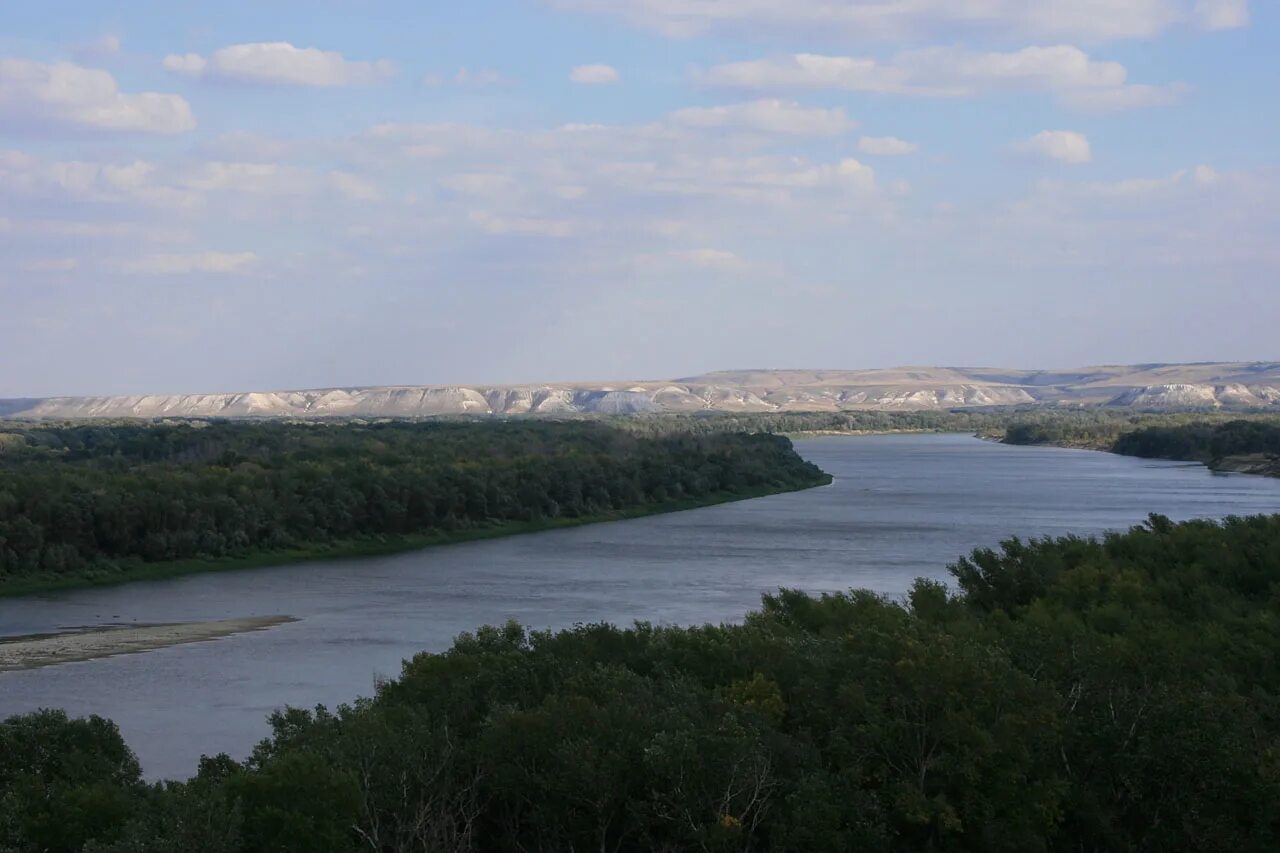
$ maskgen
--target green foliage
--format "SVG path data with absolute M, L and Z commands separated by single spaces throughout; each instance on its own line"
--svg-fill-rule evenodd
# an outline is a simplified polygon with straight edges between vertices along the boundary
M 1259 453 L 1280 454 L 1280 419 L 1273 415 L 1242 416 L 1238 414 L 1172 413 L 1161 414 L 1118 412 L 1094 409 L 1077 411 L 1053 410 L 1019 414 L 1006 419 L 1001 437 L 1004 443 L 1015 445 L 1053 445 L 1108 450 L 1125 455 L 1207 462 L 1232 455 Z
M 40 853 L 75 853 L 91 839 L 113 839 L 136 811 L 141 791 L 139 765 L 113 723 L 96 716 L 81 720 L 69 720 L 64 712 L 49 710 L 0 721 L 0 850 Z
M 529 632 L 514 623 L 463 634 L 445 654 L 420 654 L 372 697 L 333 711 L 289 709 L 272 717 L 273 733 L 246 762 L 207 759 L 194 780 L 144 789 L 113 731 L 46 713 L 7 721 L 5 744 L 18 744 L 17 773 L 118 790 L 119 798 L 65 798 L 63 788 L 13 785 L 14 769 L 3 770 L 6 821 L 0 846 L 40 850 L 48 820 L 13 816 L 78 813 L 52 822 L 99 834 L 92 853 L 310 850 L 1231 851 L 1271 851 L 1280 839 L 1280 516 L 1178 524 L 1156 516 L 1144 527 L 1098 539 L 1009 540 L 998 550 L 980 550 L 951 567 L 959 590 L 921 580 L 902 603 L 864 592 L 814 597 L 784 589 L 739 625 L 694 627 L 582 625 L 559 633 Z M 98 732 L 107 760 L 87 760 L 86 732 Z M 38 729 L 48 747 L 33 751 L 23 735 Z
M 322 850 L 334 853 L 357 848 L 352 832 L 359 810 L 360 793 L 353 772 L 333 765 L 318 753 L 300 750 L 285 753 L 256 767 L 255 772 L 231 775 L 228 796 L 240 806 L 243 816 L 243 844 L 246 849 L 298 853 Z
M 145 564 L 237 558 L 386 537 L 454 536 L 517 525 L 535 526 L 817 485 L 828 478 L 796 454 L 787 439 L 769 435 L 675 434 L 645 437 L 594 423 L 539 422 L 326 424 L 200 422 L 171 424 L 111 424 L 10 427 L 8 449 L 0 455 L 0 589 L 41 579 L 111 577 Z
M 691 414 L 643 414 L 614 419 L 609 423 L 638 434 L 706 434 L 735 432 L 789 434 L 822 433 L 977 432 L 1003 426 L 1013 414 L 1009 410 L 989 410 L 915 411 L 899 412 L 869 411 L 770 413 L 736 413 L 710 412 Z
M 1049 444 L 1106 449 L 1122 434 L 1147 426 L 1177 426 L 1192 423 L 1222 424 L 1232 420 L 1280 426 L 1280 418 L 1273 414 L 1144 412 L 1130 409 L 1089 406 L 1034 406 L 1026 407 L 986 407 L 978 409 L 903 411 L 849 411 L 845 412 L 645 414 L 607 420 L 611 425 L 637 434 L 650 435 L 737 432 L 786 434 L 829 433 L 961 432 L 1001 439 L 1010 444 Z
M 1149 427 L 1119 436 L 1113 447 L 1115 452 L 1133 456 L 1207 462 L 1212 464 L 1227 457 L 1256 454 L 1280 457 L 1280 422 L 1265 422 L 1242 420 L 1233 420 L 1222 424 L 1196 423 L 1165 427 Z

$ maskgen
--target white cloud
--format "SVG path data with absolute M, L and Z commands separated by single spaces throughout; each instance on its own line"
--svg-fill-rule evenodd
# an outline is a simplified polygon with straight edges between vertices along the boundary
M 464 195 L 479 196 L 498 196 L 508 192 L 513 182 L 510 176 L 497 173 L 476 173 L 472 172 L 449 176 L 442 179 L 440 184 L 453 191 Z
M 98 163 L 82 161 L 43 160 L 20 151 L 0 150 L 0 193 L 35 199 L 54 198 L 85 202 L 135 202 L 150 206 L 173 208 L 186 208 L 199 204 L 199 197 L 188 191 L 164 185 L 156 179 L 157 166 L 144 160 L 127 163 Z
M 1036 187 L 1041 194 L 1055 194 L 1065 197 L 1110 201 L 1119 200 L 1148 200 L 1166 196 L 1170 191 L 1208 188 L 1217 184 L 1222 178 L 1214 168 L 1203 164 L 1190 169 L 1183 169 L 1166 176 L 1154 178 L 1136 178 L 1107 182 L 1090 182 L 1082 184 L 1069 185 L 1053 182 L 1043 182 Z
M 850 120 L 843 109 L 807 108 L 793 102 L 772 99 L 722 106 L 685 108 L 672 113 L 669 119 L 676 125 L 693 128 L 728 128 L 774 134 L 804 136 L 834 136 L 844 134 L 857 126 L 856 122 Z
M 234 163 L 214 161 L 202 164 L 182 178 L 182 183 L 189 188 L 204 191 L 279 192 L 289 190 L 301 192 L 304 188 L 304 175 L 293 170 L 283 168 L 274 163 Z
M 1119 109 L 1175 101 L 1183 88 L 1129 84 L 1126 67 L 1116 62 L 1096 60 L 1077 47 L 1066 45 L 1029 47 L 1009 52 L 978 52 L 956 47 L 928 48 L 901 52 L 885 62 L 874 58 L 801 53 L 717 65 L 697 75 L 707 85 L 752 90 L 811 90 L 826 89 L 926 97 L 967 97 L 1001 92 L 1040 91 L 1057 94 L 1066 104 L 1095 109 Z
M 0 119 L 17 124 L 48 124 L 126 132 L 170 134 L 192 130 L 196 125 L 189 105 L 181 96 L 148 92 L 132 94 L 121 92 L 114 78 L 106 71 L 85 68 L 71 63 L 48 64 L 22 59 L 0 59 Z
M 164 68 L 179 74 L 257 84 L 332 87 L 370 84 L 391 76 L 395 71 L 395 65 L 388 60 L 354 61 L 345 59 L 341 53 L 313 48 L 299 48 L 286 42 L 236 44 L 219 49 L 206 57 L 194 53 L 167 56 L 163 61 Z
M 1092 161 L 1091 145 L 1087 137 L 1078 132 L 1062 130 L 1045 130 L 1028 139 L 1017 141 L 1010 146 L 1010 150 L 1021 155 L 1051 160 L 1070 165 L 1084 164 Z
M 1249 0 L 1198 0 L 1194 11 L 1198 24 L 1207 30 L 1219 30 L 1240 28 L 1248 25 L 1250 21 Z
M 1078 38 L 1083 39 L 1148 38 L 1180 24 L 1219 29 L 1247 24 L 1247 0 L 786 0 L 572 0 L 544 0 L 559 10 L 605 14 L 679 38 L 710 32 L 736 32 L 758 37 L 816 36 L 846 40 L 915 40 L 928 37 L 954 38 L 957 34 L 988 35 L 1023 38 Z
M 806 53 L 718 65 L 706 72 L 705 81 L 714 85 L 747 88 L 841 89 L 855 91 L 932 96 L 964 96 L 995 88 L 1067 88 L 1117 86 L 1125 83 L 1126 71 L 1119 63 L 1095 61 L 1077 47 L 1031 47 L 1008 53 L 977 53 L 958 48 L 931 48 L 900 53 L 887 63 L 871 58 L 820 55 Z
M 1057 267 L 1064 265 L 1082 265 L 1108 270 L 1140 264 L 1173 268 L 1192 263 L 1227 273 L 1238 263 L 1264 264 L 1254 273 L 1268 280 L 1269 272 L 1280 268 L 1280 254 L 1273 239 L 1280 221 L 1280 175 L 1273 170 L 1221 173 L 1206 164 L 1159 176 L 1083 182 L 1048 180 L 1038 182 L 1030 194 L 1009 206 L 996 218 L 967 217 L 964 240 L 978 254 L 1000 252 L 1010 262 Z
M 721 249 L 707 248 L 686 250 L 679 250 L 668 253 L 670 257 L 681 262 L 698 268 L 721 271 L 736 272 L 744 271 L 750 268 L 750 264 L 734 252 Z
M 474 69 L 463 67 L 454 76 L 454 82 L 460 86 L 482 87 L 506 84 L 507 80 L 503 74 L 497 70 L 488 68 Z
M 177 275 L 197 273 L 241 273 L 246 271 L 258 261 L 257 255 L 251 252 L 235 253 L 205 252 L 194 254 L 154 254 L 123 262 L 118 266 L 121 272 L 133 274 L 154 275 Z
M 1177 83 L 1163 86 L 1140 84 L 1129 84 L 1113 88 L 1083 89 L 1062 93 L 1058 98 L 1064 105 L 1074 109 L 1093 112 L 1114 112 L 1132 109 L 1173 105 L 1181 101 L 1190 89 L 1186 84 Z
M 915 153 L 920 149 L 918 144 L 890 136 L 880 137 L 863 136 L 859 140 L 858 147 L 861 152 L 872 155 L 881 156 L 902 156 Z
M 116 239 L 134 235 L 141 229 L 134 223 L 114 221 L 106 222 L 25 218 L 19 221 L 0 217 L 0 233 L 16 233 L 27 234 L 41 237 L 112 238 Z
M 231 193 L 280 196 L 301 196 L 331 191 L 351 200 L 366 201 L 379 201 L 384 196 L 378 187 L 364 178 L 348 172 L 338 171 L 325 172 L 286 164 L 263 162 L 237 162 L 209 161 L 184 171 L 166 176 L 171 185 L 177 188 L 205 193 Z
M 339 171 L 329 173 L 328 178 L 330 185 L 340 194 L 351 200 L 369 202 L 377 202 L 383 200 L 384 195 L 380 188 L 370 181 L 355 174 Z
M 1082 88 L 1110 88 L 1124 84 L 1128 75 L 1124 66 L 1116 62 L 1095 60 L 1079 48 L 1069 45 L 1027 47 L 1013 52 L 974 52 L 954 47 L 928 48 L 900 54 L 896 61 L 910 76 L 935 82 L 955 77 L 973 93 L 986 86 L 1052 90 Z
M 798 157 L 728 157 L 709 152 L 668 154 L 662 161 L 618 161 L 599 166 L 597 179 L 619 198 L 680 197 L 747 205 L 761 212 L 767 205 L 781 208 L 832 203 L 840 204 L 856 199 L 872 199 L 876 189 L 875 170 L 850 157 L 835 163 L 814 163 Z
M 63 273 L 73 271 L 79 267 L 79 259 L 70 257 L 63 258 L 44 258 L 28 260 L 21 264 L 21 268 L 26 272 L 41 273 Z
M 208 61 L 198 54 L 190 53 L 181 55 L 174 54 L 168 55 L 162 60 L 162 66 L 166 69 L 175 73 L 195 76 L 203 73 L 208 66 Z
M 875 188 L 876 177 L 874 169 L 852 158 L 844 158 L 835 168 L 835 176 L 837 180 L 864 192 L 869 192 Z
M 496 69 L 486 68 L 473 69 L 466 67 L 461 67 L 453 74 L 448 77 L 438 72 L 432 72 L 425 75 L 420 82 L 422 86 L 428 88 L 437 88 L 450 83 L 461 87 L 476 88 L 481 88 L 506 85 L 511 82 L 506 76 Z
M 574 223 L 568 221 L 533 217 L 506 217 L 495 215 L 487 211 L 477 211 L 470 214 L 469 221 L 484 232 L 495 235 L 521 235 L 560 238 L 567 238 L 576 233 Z
M 679 124 L 674 118 L 665 123 L 626 126 L 568 125 L 548 130 L 526 131 L 497 130 L 465 125 L 427 124 L 381 125 L 371 129 L 368 140 L 378 153 L 368 155 L 382 162 L 399 155 L 443 172 L 436 181 L 456 192 L 485 193 L 501 196 L 513 219 L 546 217 L 526 208 L 525 204 L 552 205 L 591 199 L 608 204 L 611 216 L 628 209 L 644 210 L 661 198 L 700 198 L 759 205 L 800 203 L 808 197 L 821 197 L 836 203 L 875 197 L 876 171 L 852 158 L 829 164 L 791 155 L 760 155 L 784 138 L 778 135 L 753 133 L 727 136 L 717 127 L 698 127 L 699 123 L 714 125 L 723 114 L 698 115 L 694 124 Z M 582 207 L 574 204 L 572 216 L 586 215 Z M 430 158 L 416 156 L 423 146 L 429 149 Z
M 734 62 L 711 67 L 701 78 L 710 85 L 745 89 L 835 89 L 870 92 L 911 92 L 908 75 L 902 70 L 881 63 L 874 59 L 800 53 L 758 60 Z
M 604 85 L 617 83 L 620 79 L 620 73 L 612 66 L 601 64 L 590 64 L 574 67 L 570 73 L 570 80 L 575 83 L 590 85 Z
M 1191 170 L 1191 177 L 1194 183 L 1201 186 L 1208 186 L 1218 183 L 1221 177 L 1217 171 L 1210 166 L 1202 164 Z

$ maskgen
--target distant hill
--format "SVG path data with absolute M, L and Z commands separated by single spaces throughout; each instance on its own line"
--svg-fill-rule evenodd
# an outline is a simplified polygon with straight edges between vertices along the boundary
M 0 415 L 33 418 L 210 417 L 416 417 L 452 414 L 529 414 L 683 412 L 771 412 L 863 410 L 932 410 L 1005 406 L 1080 405 L 1159 409 L 1280 409 L 1280 362 L 1099 366 L 1068 370 L 1022 370 L 983 368 L 910 367 L 869 370 L 746 370 L 717 372 L 674 380 L 498 386 L 397 386 L 224 393 L 0 400 Z

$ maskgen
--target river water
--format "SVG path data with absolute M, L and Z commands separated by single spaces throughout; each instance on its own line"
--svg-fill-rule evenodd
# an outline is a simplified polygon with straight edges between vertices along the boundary
M 1130 527 L 1155 511 L 1177 519 L 1280 512 L 1280 479 L 1216 475 L 1199 466 L 1064 449 L 1008 447 L 957 434 L 817 438 L 795 442 L 800 452 L 837 478 L 829 487 L 661 516 L 436 548 L 413 553 L 203 575 L 0 601 L 0 637 L 102 624 L 175 622 L 286 614 L 300 621 L 263 631 L 132 655 L 0 674 L 0 717 L 44 707 L 62 707 L 74 715 L 95 713 L 115 719 L 151 778 L 190 776 L 200 755 L 224 751 L 241 758 L 268 732 L 266 716 L 281 705 L 337 704 L 371 692 L 376 677 L 397 675 L 402 660 L 421 650 L 443 650 L 459 632 L 512 619 L 537 628 L 565 627 L 578 622 L 643 620 L 680 624 L 737 620 L 759 604 L 760 595 L 786 586 L 817 592 L 864 588 L 899 596 L 918 575 L 946 580 L 946 564 L 977 546 L 989 546 L 1010 535 L 1083 534 Z

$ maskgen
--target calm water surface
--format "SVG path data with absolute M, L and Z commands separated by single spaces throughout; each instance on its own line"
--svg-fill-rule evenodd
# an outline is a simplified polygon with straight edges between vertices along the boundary
M 577 622 L 645 620 L 681 624 L 736 620 L 758 605 L 760 595 L 783 586 L 818 592 L 860 587 L 900 595 L 917 575 L 946 579 L 945 565 L 976 546 L 993 545 L 1008 535 L 1088 533 L 1127 528 L 1156 511 L 1177 519 L 1280 512 L 1280 480 L 1211 474 L 1202 467 L 1062 449 L 1005 447 L 958 435 L 811 438 L 796 443 L 801 453 L 837 478 L 830 487 L 668 515 L 447 547 L 407 554 L 197 576 L 0 602 L 0 636 L 115 623 L 206 620 L 277 614 L 295 616 L 301 621 L 265 631 L 127 656 L 0 675 L 0 717 L 41 707 L 61 707 L 76 715 L 95 713 L 115 719 L 151 777 L 186 777 L 202 752 L 226 751 L 240 758 L 267 733 L 266 716 L 281 705 L 337 704 L 371 692 L 375 676 L 396 676 L 402 660 L 421 650 L 442 650 L 458 632 L 511 619 L 539 628 L 568 626 Z

